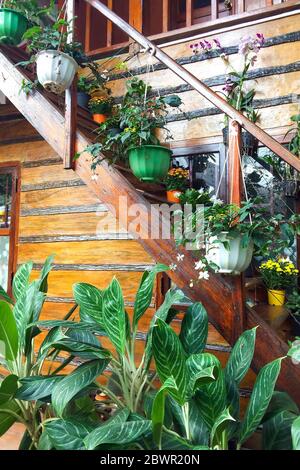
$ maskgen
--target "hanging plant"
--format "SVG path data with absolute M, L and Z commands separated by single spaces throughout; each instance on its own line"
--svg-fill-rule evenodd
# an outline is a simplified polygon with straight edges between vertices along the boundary
M 127 82 L 127 92 L 121 104 L 113 106 L 112 115 L 106 122 L 99 126 L 98 133 L 98 142 L 86 148 L 85 151 L 90 152 L 93 158 L 92 169 L 96 168 L 103 158 L 100 154 L 104 153 L 112 161 L 127 160 L 135 176 L 141 180 L 150 182 L 162 180 L 168 174 L 172 152 L 162 144 L 156 134 L 159 129 L 164 130 L 166 134 L 166 139 L 172 139 L 172 135 L 166 125 L 166 116 L 170 107 L 177 108 L 182 104 L 181 99 L 175 95 L 164 97 L 153 96 L 151 87 L 137 77 Z
M 54 0 L 50 1 L 49 6 L 40 6 L 38 0 L 0 0 L 0 43 L 3 43 L 11 45 L 18 45 L 21 41 L 26 30 L 31 26 L 35 24 L 40 24 L 43 17 L 52 12 L 54 5 Z
M 54 93 L 60 94 L 71 86 L 75 75 L 78 69 L 78 64 L 76 59 L 82 55 L 81 50 L 81 44 L 77 42 L 68 42 L 68 36 L 73 27 L 73 21 L 68 21 L 62 18 L 49 26 L 43 27 L 39 26 L 35 26 L 30 29 L 24 34 L 24 39 L 28 40 L 28 50 L 33 53 L 30 63 L 36 63 L 38 80 L 45 89 Z

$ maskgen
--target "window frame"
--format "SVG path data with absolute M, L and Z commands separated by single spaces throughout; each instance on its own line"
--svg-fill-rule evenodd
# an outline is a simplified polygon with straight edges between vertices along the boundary
M 11 214 L 10 225 L 8 228 L 0 228 L 0 236 L 9 236 L 9 248 L 8 271 L 8 286 L 1 286 L 7 290 L 8 294 L 12 295 L 12 284 L 13 278 L 17 265 L 19 221 L 20 211 L 20 194 L 21 172 L 21 167 L 19 162 L 7 162 L 3 163 L 0 163 L 0 175 L 7 174 L 12 174 Z

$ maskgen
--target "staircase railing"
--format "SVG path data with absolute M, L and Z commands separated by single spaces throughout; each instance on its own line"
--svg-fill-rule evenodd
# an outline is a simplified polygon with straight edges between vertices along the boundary
M 233 120 L 238 122 L 242 127 L 255 137 L 275 154 L 298 171 L 300 171 L 300 160 L 281 144 L 232 106 L 223 98 L 203 83 L 196 77 L 148 39 L 115 13 L 98 0 L 84 0 L 101 13 L 108 19 L 125 32 L 129 36 L 147 51 L 154 55 L 157 59 L 171 70 L 185 82 Z

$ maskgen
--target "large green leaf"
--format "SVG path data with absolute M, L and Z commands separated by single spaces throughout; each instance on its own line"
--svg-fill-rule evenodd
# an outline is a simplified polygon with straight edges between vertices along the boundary
M 294 361 L 297 363 L 300 363 L 300 344 L 299 340 L 298 340 L 293 343 L 288 353 L 288 357 L 289 355 L 292 359 Z
M 52 344 L 66 337 L 65 336 L 65 335 L 60 327 L 54 327 L 49 331 L 47 335 L 44 339 L 39 349 L 39 351 L 37 357 L 37 362 L 39 362 L 45 358 L 48 354 Z
M 134 421 L 122 423 L 105 425 L 100 426 L 87 436 L 84 441 L 85 445 L 88 450 L 93 450 L 98 446 L 102 444 L 128 444 L 133 443 L 147 433 L 151 432 L 152 426 L 151 421 L 147 420 L 140 420 L 138 421 Z
M 292 413 L 297 416 L 299 413 L 299 409 L 297 405 L 287 393 L 283 392 L 275 391 L 272 396 L 271 400 L 266 413 L 263 418 L 263 422 L 265 422 L 273 417 L 283 411 L 288 411 Z
M 172 377 L 176 385 L 177 392 L 174 391 L 174 387 L 169 391 L 170 395 L 182 405 L 185 403 L 187 382 L 187 374 L 185 360 L 185 355 L 180 340 L 170 326 L 163 321 L 158 319 L 154 328 L 152 341 L 153 351 L 157 372 L 162 383 L 165 383 L 166 380 Z
M 57 419 L 53 421 L 46 423 L 45 428 L 48 436 L 52 444 L 56 450 L 84 450 L 85 448 L 83 441 L 89 433 L 93 430 L 93 426 L 84 422 L 76 420 Z
M 196 391 L 204 385 L 206 385 L 216 380 L 218 376 L 219 372 L 219 368 L 215 365 L 203 368 L 203 360 L 201 354 L 193 354 L 187 359 L 186 363 L 188 382 L 187 389 L 186 400 L 189 400 L 194 395 Z
M 240 383 L 247 373 L 251 364 L 253 357 L 255 347 L 256 333 L 256 328 L 245 331 L 239 338 L 232 350 L 228 361 L 226 365 L 225 372 L 225 376 L 233 380 L 238 384 Z
M 106 333 L 120 355 L 124 354 L 126 339 L 126 317 L 124 305 L 124 300 L 122 290 L 118 280 L 114 278 L 107 290 L 104 292 L 103 299 L 103 321 Z
M 10 303 L 12 305 L 14 304 L 13 300 L 10 297 L 6 292 L 2 286 L 0 286 L 0 298 L 4 300 L 8 303 Z
M 37 448 L 42 451 L 43 450 L 52 450 L 54 446 L 53 446 L 52 442 L 49 437 L 47 433 L 46 429 L 44 429 L 42 434 L 39 440 Z
M 90 344 L 77 342 L 71 339 L 62 339 L 51 344 L 53 348 L 59 351 L 65 351 L 71 353 L 73 356 L 85 358 L 92 358 L 107 359 L 111 358 L 111 353 L 106 349 L 99 346 L 101 345 L 95 346 Z
M 199 411 L 199 407 L 195 399 L 191 399 L 189 402 L 189 429 L 191 438 L 191 442 L 195 445 L 202 445 L 207 446 L 209 443 L 209 432 L 207 427 L 203 420 Z
M 227 445 L 228 433 L 227 429 L 230 422 L 234 422 L 235 420 L 231 415 L 228 408 L 221 413 L 221 414 L 216 420 L 216 421 L 213 426 L 211 432 L 211 446 L 213 449 L 216 447 L 220 449 L 225 450 L 227 450 L 222 447 L 224 437 L 223 434 L 225 434 L 226 445 Z
M 168 317 L 170 310 L 174 304 L 180 303 L 180 302 L 184 296 L 183 292 L 175 288 L 169 290 L 166 295 L 163 304 L 159 308 L 156 313 L 153 317 L 150 323 L 150 326 L 147 338 L 147 342 L 145 352 L 146 362 L 146 369 L 149 365 L 151 360 L 152 354 L 152 337 L 154 328 L 157 321 L 159 319 L 167 322 Z
M 293 422 L 292 427 L 292 431 L 291 429 L 292 436 L 293 450 L 300 450 L 300 417 L 299 417 Z
M 36 284 L 32 283 L 31 285 L 20 294 L 14 308 L 14 315 L 16 322 L 18 330 L 19 340 L 19 345 L 21 350 L 25 347 L 26 337 L 26 332 L 27 328 L 33 321 L 33 313 L 36 305 L 35 302 L 36 302 L 35 297 L 36 295 L 43 296 L 43 294 L 38 292 Z
M 17 415 L 19 415 L 20 411 L 20 409 L 18 403 L 14 400 L 12 400 L 0 406 L 0 437 L 5 434 L 10 427 L 17 421 L 18 421 L 16 417 L 9 413 L 7 412 L 12 412 Z
M 13 287 L 13 295 L 16 301 L 20 298 L 22 294 L 26 291 L 29 286 L 29 280 L 31 272 L 33 267 L 33 263 L 32 262 L 28 262 L 28 263 L 23 264 L 17 271 L 14 277 L 13 282 L 12 289 Z
M 178 394 L 179 392 L 173 377 L 169 377 L 164 383 L 159 390 L 154 398 L 152 410 L 151 417 L 153 428 L 153 438 L 155 443 L 161 448 L 162 435 L 162 431 L 165 419 L 165 400 L 168 393 L 172 394 L 173 396 Z
M 198 356 L 200 356 L 198 360 L 204 369 L 210 367 L 214 367 L 218 372 L 213 374 L 218 377 L 215 381 L 203 386 L 196 392 L 195 399 L 199 408 L 199 412 L 210 431 L 217 419 L 227 406 L 227 397 L 225 383 L 224 373 L 221 367 L 220 361 L 213 355 L 208 353 L 204 353 Z
M 70 374 L 56 384 L 54 385 L 52 393 L 52 404 L 58 416 L 62 416 L 64 410 L 66 406 L 78 392 L 93 382 L 105 369 L 109 362 L 106 360 L 94 360 L 81 365 Z
M 50 272 L 52 268 L 52 264 L 54 260 L 54 255 L 50 255 L 46 260 L 42 268 L 39 278 L 37 282 L 39 291 L 46 294 L 48 290 L 48 277 Z
M 0 406 L 7 402 L 13 397 L 16 392 L 18 388 L 18 377 L 15 375 L 9 375 L 1 382 L 0 389 Z
M 144 273 L 136 296 L 134 306 L 133 327 L 135 328 L 139 320 L 144 314 L 149 307 L 151 303 L 153 294 L 154 284 L 157 274 L 163 272 L 167 271 L 169 269 L 166 265 L 158 264 L 151 270 Z
M 16 322 L 13 314 L 8 304 L 4 301 L 0 301 L 0 352 L 7 360 L 12 361 L 16 358 L 18 351 L 18 332 Z
M 208 318 L 207 313 L 205 309 L 201 303 L 194 303 L 187 311 L 182 322 L 181 331 L 179 337 L 185 351 L 188 355 L 201 353 L 204 349 L 206 345 L 208 333 Z
M 65 376 L 63 374 L 58 376 L 37 376 L 27 377 L 20 380 L 21 386 L 16 393 L 15 398 L 26 401 L 40 400 L 41 399 L 50 396 L 55 385 L 62 381 Z
M 242 423 L 240 428 L 239 437 L 239 445 L 243 444 L 252 434 L 260 423 L 269 405 L 275 386 L 280 371 L 282 358 L 280 358 L 263 367 L 259 373 L 252 392 L 251 398 L 249 403 Z
M 78 283 L 73 286 L 73 292 L 74 298 L 76 302 L 80 307 L 81 315 L 88 316 L 102 327 L 103 327 L 102 311 L 103 299 L 103 292 L 98 289 L 90 284 L 82 283 Z
M 285 410 L 280 412 L 264 423 L 263 428 L 263 450 L 292 450 L 292 443 L 291 428 L 296 416 L 289 411 Z

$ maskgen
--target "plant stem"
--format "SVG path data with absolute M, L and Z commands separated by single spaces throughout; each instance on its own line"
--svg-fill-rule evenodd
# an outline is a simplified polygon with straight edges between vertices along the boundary
M 189 425 L 189 403 L 187 402 L 182 406 L 183 418 L 184 424 L 186 436 L 187 440 L 190 441 L 191 439 L 191 437 Z

